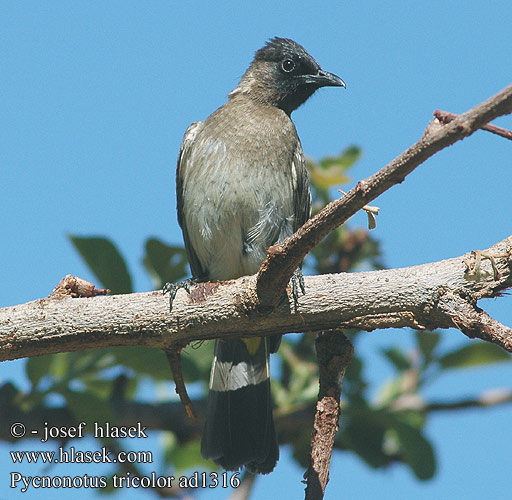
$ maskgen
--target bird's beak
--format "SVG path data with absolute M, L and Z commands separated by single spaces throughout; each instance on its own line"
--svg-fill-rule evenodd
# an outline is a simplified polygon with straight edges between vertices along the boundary
M 341 78 L 336 75 L 332 73 L 327 72 L 320 69 L 317 74 L 313 75 L 307 75 L 305 78 L 305 83 L 311 84 L 315 84 L 320 87 L 330 86 L 341 87 L 346 88 L 346 84 Z

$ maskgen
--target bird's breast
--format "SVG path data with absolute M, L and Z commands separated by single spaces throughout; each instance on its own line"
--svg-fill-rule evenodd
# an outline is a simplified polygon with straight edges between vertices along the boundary
M 256 272 L 264 257 L 267 247 L 292 234 L 294 213 L 293 192 L 294 177 L 293 170 L 294 147 L 285 131 L 267 126 L 256 130 L 252 126 L 245 130 L 235 127 L 215 127 L 198 135 L 190 152 L 183 180 L 183 211 L 191 243 L 202 265 L 207 269 L 211 279 L 230 279 Z

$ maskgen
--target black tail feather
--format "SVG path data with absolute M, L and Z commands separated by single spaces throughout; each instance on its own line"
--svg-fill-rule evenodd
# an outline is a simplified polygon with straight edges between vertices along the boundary
M 267 339 L 261 339 L 259 347 L 251 354 L 243 340 L 216 341 L 215 355 L 207 407 L 207 416 L 201 446 L 201 452 L 204 458 L 210 458 L 227 470 L 237 470 L 244 465 L 250 472 L 266 474 L 272 471 L 279 457 L 279 448 L 273 419 L 268 366 L 268 356 Z

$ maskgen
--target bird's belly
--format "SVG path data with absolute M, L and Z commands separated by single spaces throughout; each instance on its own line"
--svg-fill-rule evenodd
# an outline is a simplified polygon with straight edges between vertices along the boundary
M 293 195 L 289 177 L 285 175 L 276 175 L 276 170 L 269 167 L 261 167 L 251 172 L 245 171 L 245 176 L 240 170 L 217 169 L 213 168 L 202 172 L 200 182 L 188 182 L 184 194 L 184 213 L 190 242 L 202 266 L 208 273 L 209 280 L 225 280 L 256 273 L 265 256 L 266 250 L 272 244 L 293 233 Z M 223 176 L 223 171 L 229 174 Z

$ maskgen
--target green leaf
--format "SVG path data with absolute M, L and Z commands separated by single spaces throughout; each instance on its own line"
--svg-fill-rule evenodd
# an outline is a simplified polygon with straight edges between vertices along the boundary
M 198 439 L 180 446 L 168 453 L 168 457 L 175 467 L 177 472 L 180 473 L 189 470 L 203 468 L 211 469 L 211 462 L 202 458 L 200 452 L 200 440 Z
M 91 270 L 101 283 L 103 287 L 110 289 L 113 294 L 131 293 L 133 291 L 131 279 L 124 259 L 116 247 L 110 240 L 100 237 L 81 237 L 69 235 L 70 240 L 83 258 Z
M 350 167 L 361 157 L 362 151 L 359 147 L 353 145 L 347 148 L 337 157 L 326 157 L 320 161 L 321 168 L 328 169 L 334 166 L 338 166 L 344 169 L 348 169 Z
M 175 455 L 180 447 L 180 443 L 175 433 L 168 431 L 163 431 L 160 436 L 160 440 L 163 450 L 163 459 L 166 466 L 170 465 L 173 461 Z
M 109 362 L 108 355 L 108 349 L 102 349 L 100 350 L 88 350 L 76 352 L 60 353 L 52 355 L 52 362 L 48 368 L 48 375 L 60 384 L 65 385 L 73 380 L 81 379 L 85 376 L 92 376 L 96 375 L 98 371 L 112 366 L 112 362 Z
M 102 349 L 89 349 L 89 350 L 70 352 L 69 355 L 69 367 L 68 372 L 73 378 L 88 373 L 96 373 L 99 368 L 108 368 L 112 364 L 104 363 L 106 360 L 104 359 L 108 357 L 108 350 Z
M 168 245 L 157 239 L 151 238 L 146 241 L 145 247 L 146 253 L 143 259 L 143 263 L 146 269 L 153 279 L 156 288 L 161 288 L 166 283 L 171 282 L 175 282 L 187 276 L 188 272 L 187 266 L 188 262 L 185 249 L 181 247 Z
M 401 374 L 381 385 L 378 389 L 376 401 L 380 407 L 388 407 L 400 397 L 406 394 L 411 394 L 411 377 L 414 372 L 408 371 L 403 371 Z
M 89 392 L 78 392 L 69 390 L 65 390 L 61 393 L 65 398 L 70 409 L 77 421 L 85 421 L 89 426 L 93 426 L 93 422 L 97 422 L 101 425 L 106 422 L 113 424 L 115 423 L 115 418 L 108 400 L 99 397 Z
M 439 363 L 443 369 L 449 369 L 476 366 L 498 362 L 508 361 L 512 361 L 512 356 L 496 345 L 485 342 L 478 341 L 464 346 L 446 354 L 439 359 Z
M 113 478 L 114 475 L 123 475 L 123 471 L 116 471 L 116 473 L 115 473 L 105 477 L 107 477 L 107 483 L 106 487 L 102 488 L 99 488 L 95 490 L 99 495 L 105 494 L 106 495 L 111 495 L 119 490 L 118 489 L 114 487 Z
M 302 468 L 306 468 L 310 465 L 311 461 L 311 432 L 307 432 L 307 429 L 303 429 L 299 434 L 295 433 L 292 441 L 293 457 L 299 464 Z
M 400 445 L 404 460 L 411 468 L 418 479 L 425 480 L 432 478 L 435 473 L 436 467 L 436 463 L 433 449 L 431 444 L 423 435 L 421 430 L 404 422 L 399 419 L 391 419 L 390 422 L 394 431 L 396 432 Z
M 114 357 L 116 362 L 134 370 L 137 375 L 146 375 L 158 380 L 171 380 L 171 374 L 169 364 L 164 353 L 161 349 L 139 346 L 128 346 L 124 347 L 112 348 L 110 351 Z
M 418 429 L 422 429 L 426 424 L 427 416 L 424 410 L 399 410 L 398 412 L 400 420 Z M 417 394 L 417 399 L 418 403 L 425 403 L 424 398 Z
M 15 400 L 17 396 L 20 392 L 18 388 L 14 384 L 10 382 L 6 382 L 0 386 L 0 408 L 8 414 L 8 409 L 11 405 L 18 406 Z M 19 409 L 15 410 L 19 412 Z
M 396 347 L 391 347 L 393 348 L 383 350 L 382 352 L 387 358 L 395 367 L 397 370 L 401 371 L 406 370 L 411 368 L 411 361 L 407 357 L 400 349 Z
M 313 187 L 321 190 L 323 194 L 322 198 L 325 200 L 326 190 L 334 186 L 347 183 L 349 179 L 345 172 L 361 155 L 361 149 L 355 146 L 348 148 L 337 157 L 327 157 L 323 159 L 318 163 L 313 161 L 308 161 L 307 166 Z
M 81 377 L 80 380 L 84 385 L 86 391 L 102 399 L 107 399 L 113 396 L 115 381 L 90 374 Z M 137 382 L 135 378 L 126 378 L 126 385 L 122 387 L 124 390 L 123 395 L 127 400 L 132 398 L 137 386 Z
M 344 173 L 344 169 L 340 167 L 337 168 L 334 166 L 328 169 L 316 168 L 310 170 L 310 177 L 312 182 L 315 187 L 322 189 L 327 189 L 334 186 L 344 184 L 348 182 L 349 178 Z
M 57 380 L 63 380 L 68 373 L 72 364 L 72 360 L 70 359 L 71 353 L 58 353 L 53 355 L 54 358 L 52 363 L 49 368 L 49 372 L 50 376 Z
M 431 444 L 423 435 L 421 430 L 424 420 L 413 415 L 405 414 L 399 416 L 395 413 L 384 410 L 376 410 L 366 407 L 360 407 L 356 409 L 348 408 L 344 419 L 347 423 L 337 442 L 341 442 L 342 446 L 352 449 L 372 467 L 381 467 L 390 464 L 390 456 L 398 453 L 405 463 L 410 466 L 416 477 L 423 480 L 431 478 L 435 472 L 436 464 L 433 450 Z M 410 423 L 418 422 L 419 427 Z
M 355 356 L 346 371 L 343 387 L 343 394 L 349 400 L 351 404 L 356 401 L 365 400 L 366 397 L 365 392 L 368 385 L 367 381 L 364 378 L 363 362 L 360 357 Z
M 43 376 L 47 375 L 50 371 L 50 367 L 54 359 L 54 355 L 43 355 L 29 358 L 25 366 L 25 370 L 28 377 L 31 382 L 33 387 L 36 387 Z
M 168 361 L 164 353 L 161 349 L 139 346 L 128 346 L 124 347 L 113 348 L 109 350 L 110 354 L 114 357 L 116 364 L 120 364 L 131 369 L 138 375 L 145 375 L 151 377 L 156 380 L 168 381 L 172 380 L 172 376 Z M 214 342 L 190 343 L 181 353 L 181 360 L 184 379 L 186 382 L 203 381 L 207 381 L 209 376 L 213 355 L 213 348 Z
M 388 459 L 382 450 L 383 446 L 384 434 L 386 430 L 385 422 L 376 415 L 382 412 L 375 412 L 369 409 L 359 409 L 361 410 L 350 411 L 350 417 L 345 419 L 346 423 L 342 433 L 339 436 L 336 441 L 341 442 L 344 447 L 351 449 L 361 457 L 366 463 L 375 468 L 382 467 L 388 463 Z
M 439 332 L 416 331 L 415 334 L 417 343 L 420 350 L 422 354 L 426 364 L 431 360 L 434 352 L 441 338 Z

